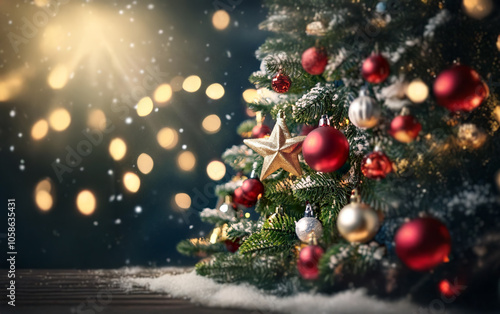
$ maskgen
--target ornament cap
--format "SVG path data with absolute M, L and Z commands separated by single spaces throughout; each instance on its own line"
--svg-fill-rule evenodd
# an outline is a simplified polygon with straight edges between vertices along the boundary
M 350 199 L 351 203 L 359 203 L 361 202 L 361 198 L 359 194 L 358 189 L 353 189 L 351 193 L 351 195 Z
M 330 125 L 330 123 L 328 115 L 325 114 L 324 116 L 323 114 L 319 122 L 319 127 L 331 126 Z
M 249 178 L 254 179 L 259 179 L 259 177 L 257 173 L 257 164 L 258 166 L 257 162 L 254 162 L 252 168 L 251 174 L 250 174 Z
M 282 205 L 280 205 L 276 207 L 275 212 L 275 213 L 279 215 L 283 215 L 284 213 L 284 209 Z
M 304 217 L 314 217 L 314 213 L 311 205 L 309 204 L 311 203 L 307 203 L 306 206 Z

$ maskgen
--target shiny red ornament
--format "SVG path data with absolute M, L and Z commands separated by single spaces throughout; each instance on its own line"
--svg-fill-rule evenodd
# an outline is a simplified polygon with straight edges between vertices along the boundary
M 234 191 L 233 196 L 233 202 L 237 204 L 237 205 L 241 205 L 248 208 L 254 206 L 256 202 L 249 200 L 244 197 L 243 191 L 241 187 L 239 187 Z
M 416 118 L 411 115 L 401 115 L 395 117 L 390 124 L 390 128 L 388 132 L 391 136 L 400 142 L 404 143 L 408 143 L 412 142 L 416 138 L 417 138 L 422 128 L 420 123 L 416 119 Z
M 453 112 L 458 111 L 471 111 L 478 107 L 488 95 L 489 91 L 487 86 L 481 79 L 478 73 L 473 69 L 467 66 L 459 65 L 441 72 L 435 81 L 433 87 L 434 95 L 438 104 Z
M 348 158 L 349 154 L 349 144 L 343 133 L 333 127 L 325 125 L 314 130 L 309 133 L 303 143 L 302 148 L 302 152 L 306 162 L 314 170 L 322 172 L 331 172 L 339 169 L 344 165 Z
M 241 187 L 243 193 L 243 197 L 252 202 L 256 202 L 264 192 L 264 186 L 261 181 L 257 178 L 249 178 L 244 181 Z
M 281 73 L 279 73 L 273 77 L 271 85 L 273 90 L 278 93 L 287 93 L 291 85 L 291 80 L 289 76 L 285 74 Z
M 442 222 L 434 218 L 427 217 L 425 218 L 418 218 L 406 223 L 400 227 L 395 236 L 395 247 L 396 253 L 403 263 L 411 269 L 418 271 L 427 271 L 437 266 L 447 259 L 451 249 L 451 238 L 448 230 Z
M 271 133 L 271 129 L 266 125 L 262 124 L 257 124 L 259 125 L 254 126 L 252 130 L 252 138 L 263 138 Z
M 302 66 L 306 72 L 312 75 L 321 75 L 324 71 L 328 62 L 328 57 L 324 48 L 311 47 L 303 52 L 301 60 L 302 62 Z
M 317 128 L 318 126 L 307 125 L 303 125 L 301 131 L 299 135 L 302 136 L 306 136 L 311 132 Z
M 320 259 L 324 253 L 324 250 L 320 246 L 316 245 L 310 245 L 301 249 L 298 260 L 297 265 L 298 270 L 302 278 L 308 280 L 316 280 L 319 276 L 319 269 L 318 265 Z
M 224 241 L 224 244 L 228 252 L 234 253 L 238 250 L 240 246 L 239 239 L 235 239 L 234 242 L 228 239 Z
M 390 73 L 390 66 L 388 62 L 385 57 L 380 54 L 373 54 L 364 61 L 362 66 L 361 73 L 364 79 L 368 82 L 374 84 L 378 84 L 386 80 Z
M 363 158 L 361 165 L 361 170 L 364 176 L 371 179 L 377 179 L 377 180 L 385 178 L 388 173 L 392 172 L 392 162 L 383 152 L 379 151 L 374 151 Z

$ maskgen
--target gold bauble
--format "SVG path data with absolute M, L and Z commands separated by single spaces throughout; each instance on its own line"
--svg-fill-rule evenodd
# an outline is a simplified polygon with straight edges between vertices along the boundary
M 342 208 L 337 218 L 337 227 L 339 232 L 347 241 L 352 242 L 364 243 L 372 239 L 379 229 L 379 218 L 376 212 L 368 205 L 360 202 L 357 193 L 351 198 L 351 203 Z
M 458 145 L 465 149 L 476 149 L 480 147 L 486 142 L 487 136 L 484 131 L 478 128 L 475 124 L 467 123 L 460 126 L 458 130 L 457 139 Z

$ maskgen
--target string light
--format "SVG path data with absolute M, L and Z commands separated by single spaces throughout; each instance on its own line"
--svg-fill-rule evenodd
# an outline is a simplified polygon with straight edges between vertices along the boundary
M 140 186 L 140 179 L 136 174 L 131 172 L 128 172 L 124 174 L 123 179 L 123 183 L 125 187 L 128 191 L 132 193 L 136 193 L 139 190 Z
M 221 126 L 221 122 L 220 118 L 217 115 L 213 114 L 208 116 L 202 121 L 202 126 L 205 132 L 209 134 L 213 134 L 218 132 L 220 130 Z
M 31 130 L 31 135 L 34 140 L 40 140 L 44 138 L 47 135 L 49 127 L 48 123 L 45 119 L 41 119 L 34 124 Z
M 112 158 L 117 161 L 123 159 L 126 154 L 127 150 L 127 146 L 123 139 L 119 138 L 114 138 L 110 143 L 109 148 L 109 152 Z
M 95 212 L 96 206 L 96 199 L 93 193 L 89 190 L 82 190 L 78 195 L 76 201 L 77 208 L 79 212 L 86 216 L 90 215 Z
M 174 200 L 175 203 L 178 208 L 183 209 L 189 209 L 191 205 L 191 199 L 189 195 L 185 193 L 179 193 L 175 195 Z
M 217 83 L 216 83 L 209 85 L 206 90 L 206 95 L 210 98 L 214 100 L 216 100 L 222 98 L 225 92 L 224 88 L 221 84 Z
M 214 27 L 218 30 L 223 30 L 227 28 L 230 22 L 230 17 L 228 13 L 224 10 L 217 10 L 212 17 L 212 22 Z
M 49 117 L 49 123 L 52 129 L 56 131 L 63 131 L 68 128 L 71 122 L 71 117 L 69 113 L 66 109 L 62 108 L 58 108 L 51 113 Z
M 201 80 L 198 76 L 194 75 L 191 75 L 185 79 L 182 85 L 182 88 L 187 92 L 194 93 L 194 92 L 198 91 L 201 86 Z
M 157 141 L 159 145 L 163 148 L 168 150 L 174 148 L 178 142 L 178 133 L 174 130 L 170 128 L 166 127 L 167 128 L 162 128 L 157 134 Z
M 224 163 L 223 163 L 219 161 L 211 161 L 208 165 L 206 170 L 209 177 L 211 179 L 215 181 L 221 180 L 225 175 L 226 171 L 226 167 L 225 167 Z
M 196 159 L 193 153 L 189 151 L 184 151 L 179 154 L 177 159 L 177 163 L 180 169 L 186 171 L 190 171 L 194 168 L 196 163 Z
M 144 174 L 149 174 L 152 170 L 154 165 L 154 161 L 153 160 L 148 154 L 144 153 L 140 154 L 137 160 L 137 166 L 140 172 Z

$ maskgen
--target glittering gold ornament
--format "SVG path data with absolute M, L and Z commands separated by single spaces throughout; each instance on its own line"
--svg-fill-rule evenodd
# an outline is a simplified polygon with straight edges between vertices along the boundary
M 305 136 L 292 137 L 280 112 L 278 115 L 276 123 L 269 138 L 253 139 L 247 139 L 243 142 L 260 155 L 264 157 L 264 160 L 260 177 L 261 181 L 280 168 L 293 174 L 299 177 L 302 173 L 299 161 L 298 156 L 302 149 L 301 143 L 305 140 Z
M 469 124 L 464 124 L 460 126 L 458 131 L 457 138 L 458 145 L 459 145 L 465 149 L 476 149 L 482 146 L 485 142 L 487 138 L 486 134 L 474 124 L 468 123 Z
M 327 31 L 327 28 L 324 22 L 320 21 L 316 21 L 309 23 L 306 27 L 306 34 L 312 36 L 316 36 L 320 37 L 325 35 Z
M 351 199 L 351 203 L 342 208 L 337 218 L 337 227 L 340 234 L 349 242 L 355 242 L 364 243 L 372 239 L 379 229 L 379 218 L 376 212 L 368 205 L 360 202 L 360 198 L 356 189 L 354 190 Z

